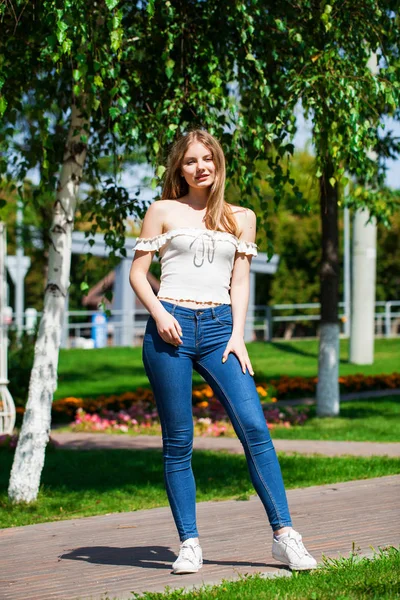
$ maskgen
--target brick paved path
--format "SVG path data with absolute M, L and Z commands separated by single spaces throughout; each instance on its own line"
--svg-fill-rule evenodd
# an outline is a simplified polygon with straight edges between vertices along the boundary
M 122 600 L 132 598 L 130 592 L 163 590 L 167 584 L 172 588 L 220 582 L 224 578 L 237 578 L 238 574 L 258 572 L 288 574 L 286 569 L 271 558 L 271 534 L 264 510 L 258 498 L 254 496 L 248 501 L 207 502 L 198 504 L 198 521 L 205 561 L 203 569 L 195 575 L 173 576 L 170 568 L 179 544 L 169 508 L 163 508 L 93 517 L 0 530 L 0 597 L 4 600 L 102 600 L 107 597 Z M 300 531 L 309 550 L 320 560 L 322 553 L 331 557 L 350 553 L 354 541 L 364 554 L 372 552 L 369 546 L 400 545 L 400 476 L 388 476 L 382 478 L 289 490 L 288 495 L 294 526 Z
M 286 452 L 296 452 L 304 454 L 310 454 L 317 453 L 329 456 L 349 455 L 360 456 L 385 455 L 393 457 L 400 457 L 400 443 L 355 442 L 310 440 L 285 440 L 275 439 L 274 444 L 277 451 Z M 51 433 L 51 437 L 62 444 L 64 448 L 78 449 L 111 448 L 142 449 L 151 448 L 161 448 L 161 438 L 157 436 L 142 435 L 138 436 L 96 433 L 58 432 L 54 429 Z M 194 449 L 213 450 L 224 450 L 235 453 L 243 453 L 243 448 L 238 438 L 227 438 L 195 437 L 194 444 Z

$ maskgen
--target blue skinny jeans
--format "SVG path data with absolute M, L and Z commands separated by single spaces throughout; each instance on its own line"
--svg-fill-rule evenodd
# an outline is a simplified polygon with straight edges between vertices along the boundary
M 176 318 L 182 329 L 182 344 L 177 347 L 164 341 L 158 333 L 155 320 L 150 316 L 147 321 L 142 350 L 142 357 L 145 370 L 153 391 L 162 428 L 165 485 L 172 512 L 181 542 L 189 538 L 198 536 L 196 521 L 196 487 L 191 464 L 193 441 L 192 386 L 193 368 L 204 378 L 224 407 L 243 446 L 252 483 L 265 509 L 273 531 L 292 524 L 280 467 L 263 412 L 254 380 L 247 370 L 244 374 L 236 354 L 230 353 L 225 363 L 222 363 L 222 356 L 232 332 L 233 323 L 231 305 L 224 304 L 214 307 L 194 309 L 161 300 L 165 309 Z

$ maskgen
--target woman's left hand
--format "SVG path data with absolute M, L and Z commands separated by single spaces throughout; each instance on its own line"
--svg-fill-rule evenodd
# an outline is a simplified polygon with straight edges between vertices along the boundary
M 223 363 L 227 360 L 229 353 L 232 352 L 236 355 L 240 362 L 243 373 L 246 373 L 246 367 L 251 375 L 253 376 L 254 372 L 250 361 L 245 343 L 243 337 L 238 335 L 232 334 L 224 351 L 222 358 Z

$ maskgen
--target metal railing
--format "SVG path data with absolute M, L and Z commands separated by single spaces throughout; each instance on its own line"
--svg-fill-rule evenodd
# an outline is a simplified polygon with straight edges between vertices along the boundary
M 112 310 L 111 317 L 105 324 L 96 324 L 91 319 L 96 315 L 100 315 L 99 311 L 91 310 L 75 310 L 66 312 L 64 320 L 62 339 L 62 347 L 68 348 L 75 347 L 96 347 L 96 336 L 101 329 L 106 339 L 106 346 L 122 345 L 118 342 L 126 333 L 127 323 L 129 330 L 128 335 L 134 345 L 140 344 L 143 336 L 148 317 L 148 313 L 145 308 L 128 311 Z M 320 303 L 303 303 L 299 304 L 281 304 L 272 306 L 256 305 L 253 311 L 249 310 L 245 329 L 253 333 L 253 339 L 268 341 L 274 338 L 283 338 L 282 325 L 293 324 L 311 325 L 314 334 L 308 337 L 317 336 L 316 324 L 320 319 L 319 311 Z M 388 338 L 400 336 L 400 301 L 377 301 L 375 305 L 375 330 L 376 336 Z M 32 331 L 42 315 L 41 311 L 34 313 L 29 309 L 24 313 L 23 330 Z M 16 326 L 16 313 L 9 313 L 7 319 L 4 323 L 5 328 Z M 345 317 L 343 303 L 339 303 L 339 319 L 343 324 Z M 292 337 L 306 337 L 294 335 Z

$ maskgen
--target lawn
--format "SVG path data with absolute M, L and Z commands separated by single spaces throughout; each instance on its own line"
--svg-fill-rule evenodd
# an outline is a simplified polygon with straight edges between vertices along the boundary
M 141 347 L 129 348 L 116 347 L 93 350 L 82 350 L 78 349 L 60 350 L 58 389 L 55 394 L 55 400 L 70 396 L 83 397 L 114 394 L 132 391 L 138 387 L 149 387 L 148 381 L 141 360 Z M 265 343 L 255 342 L 247 344 L 250 359 L 256 374 L 256 381 L 275 378 L 282 375 L 299 376 L 317 376 L 318 340 L 307 341 Z M 375 361 L 373 365 L 362 366 L 350 364 L 348 360 L 348 340 L 342 340 L 340 344 L 340 376 L 358 373 L 369 374 L 389 374 L 399 370 L 400 340 L 377 339 L 375 343 Z M 204 380 L 195 372 L 193 380 L 196 385 Z
M 265 578 L 258 575 L 252 576 L 244 576 L 237 582 L 224 581 L 219 586 L 203 586 L 198 590 L 191 590 L 185 593 L 179 590 L 165 593 L 147 593 L 133 596 L 142 600 L 176 600 L 180 599 L 203 600 L 268 600 L 388 600 L 398 599 L 400 595 L 400 550 L 396 546 L 374 551 L 373 559 L 361 558 L 351 553 L 350 556 L 335 560 L 326 559 L 321 568 L 307 572 L 293 572 L 291 577 Z
M 295 425 L 290 428 L 276 427 L 271 432 L 272 438 L 287 439 L 332 440 L 343 441 L 400 442 L 400 396 L 386 398 L 376 398 L 369 400 L 350 401 L 341 403 L 339 416 L 319 418 L 315 417 L 315 406 L 310 407 L 310 418 L 303 425 Z
M 30 505 L 12 505 L 7 496 L 8 481 L 13 455 L 11 451 L 0 450 L 0 527 L 7 527 L 96 515 L 114 512 L 125 512 L 168 505 L 163 478 L 162 455 L 160 450 L 91 450 L 85 451 L 56 449 L 47 451 L 38 500 Z M 386 457 L 334 457 L 291 455 L 279 454 L 286 489 L 391 475 L 400 474 L 400 460 Z M 195 451 L 193 458 L 193 468 L 196 479 L 198 501 L 230 499 L 245 500 L 255 493 L 250 481 L 244 456 L 221 452 Z

